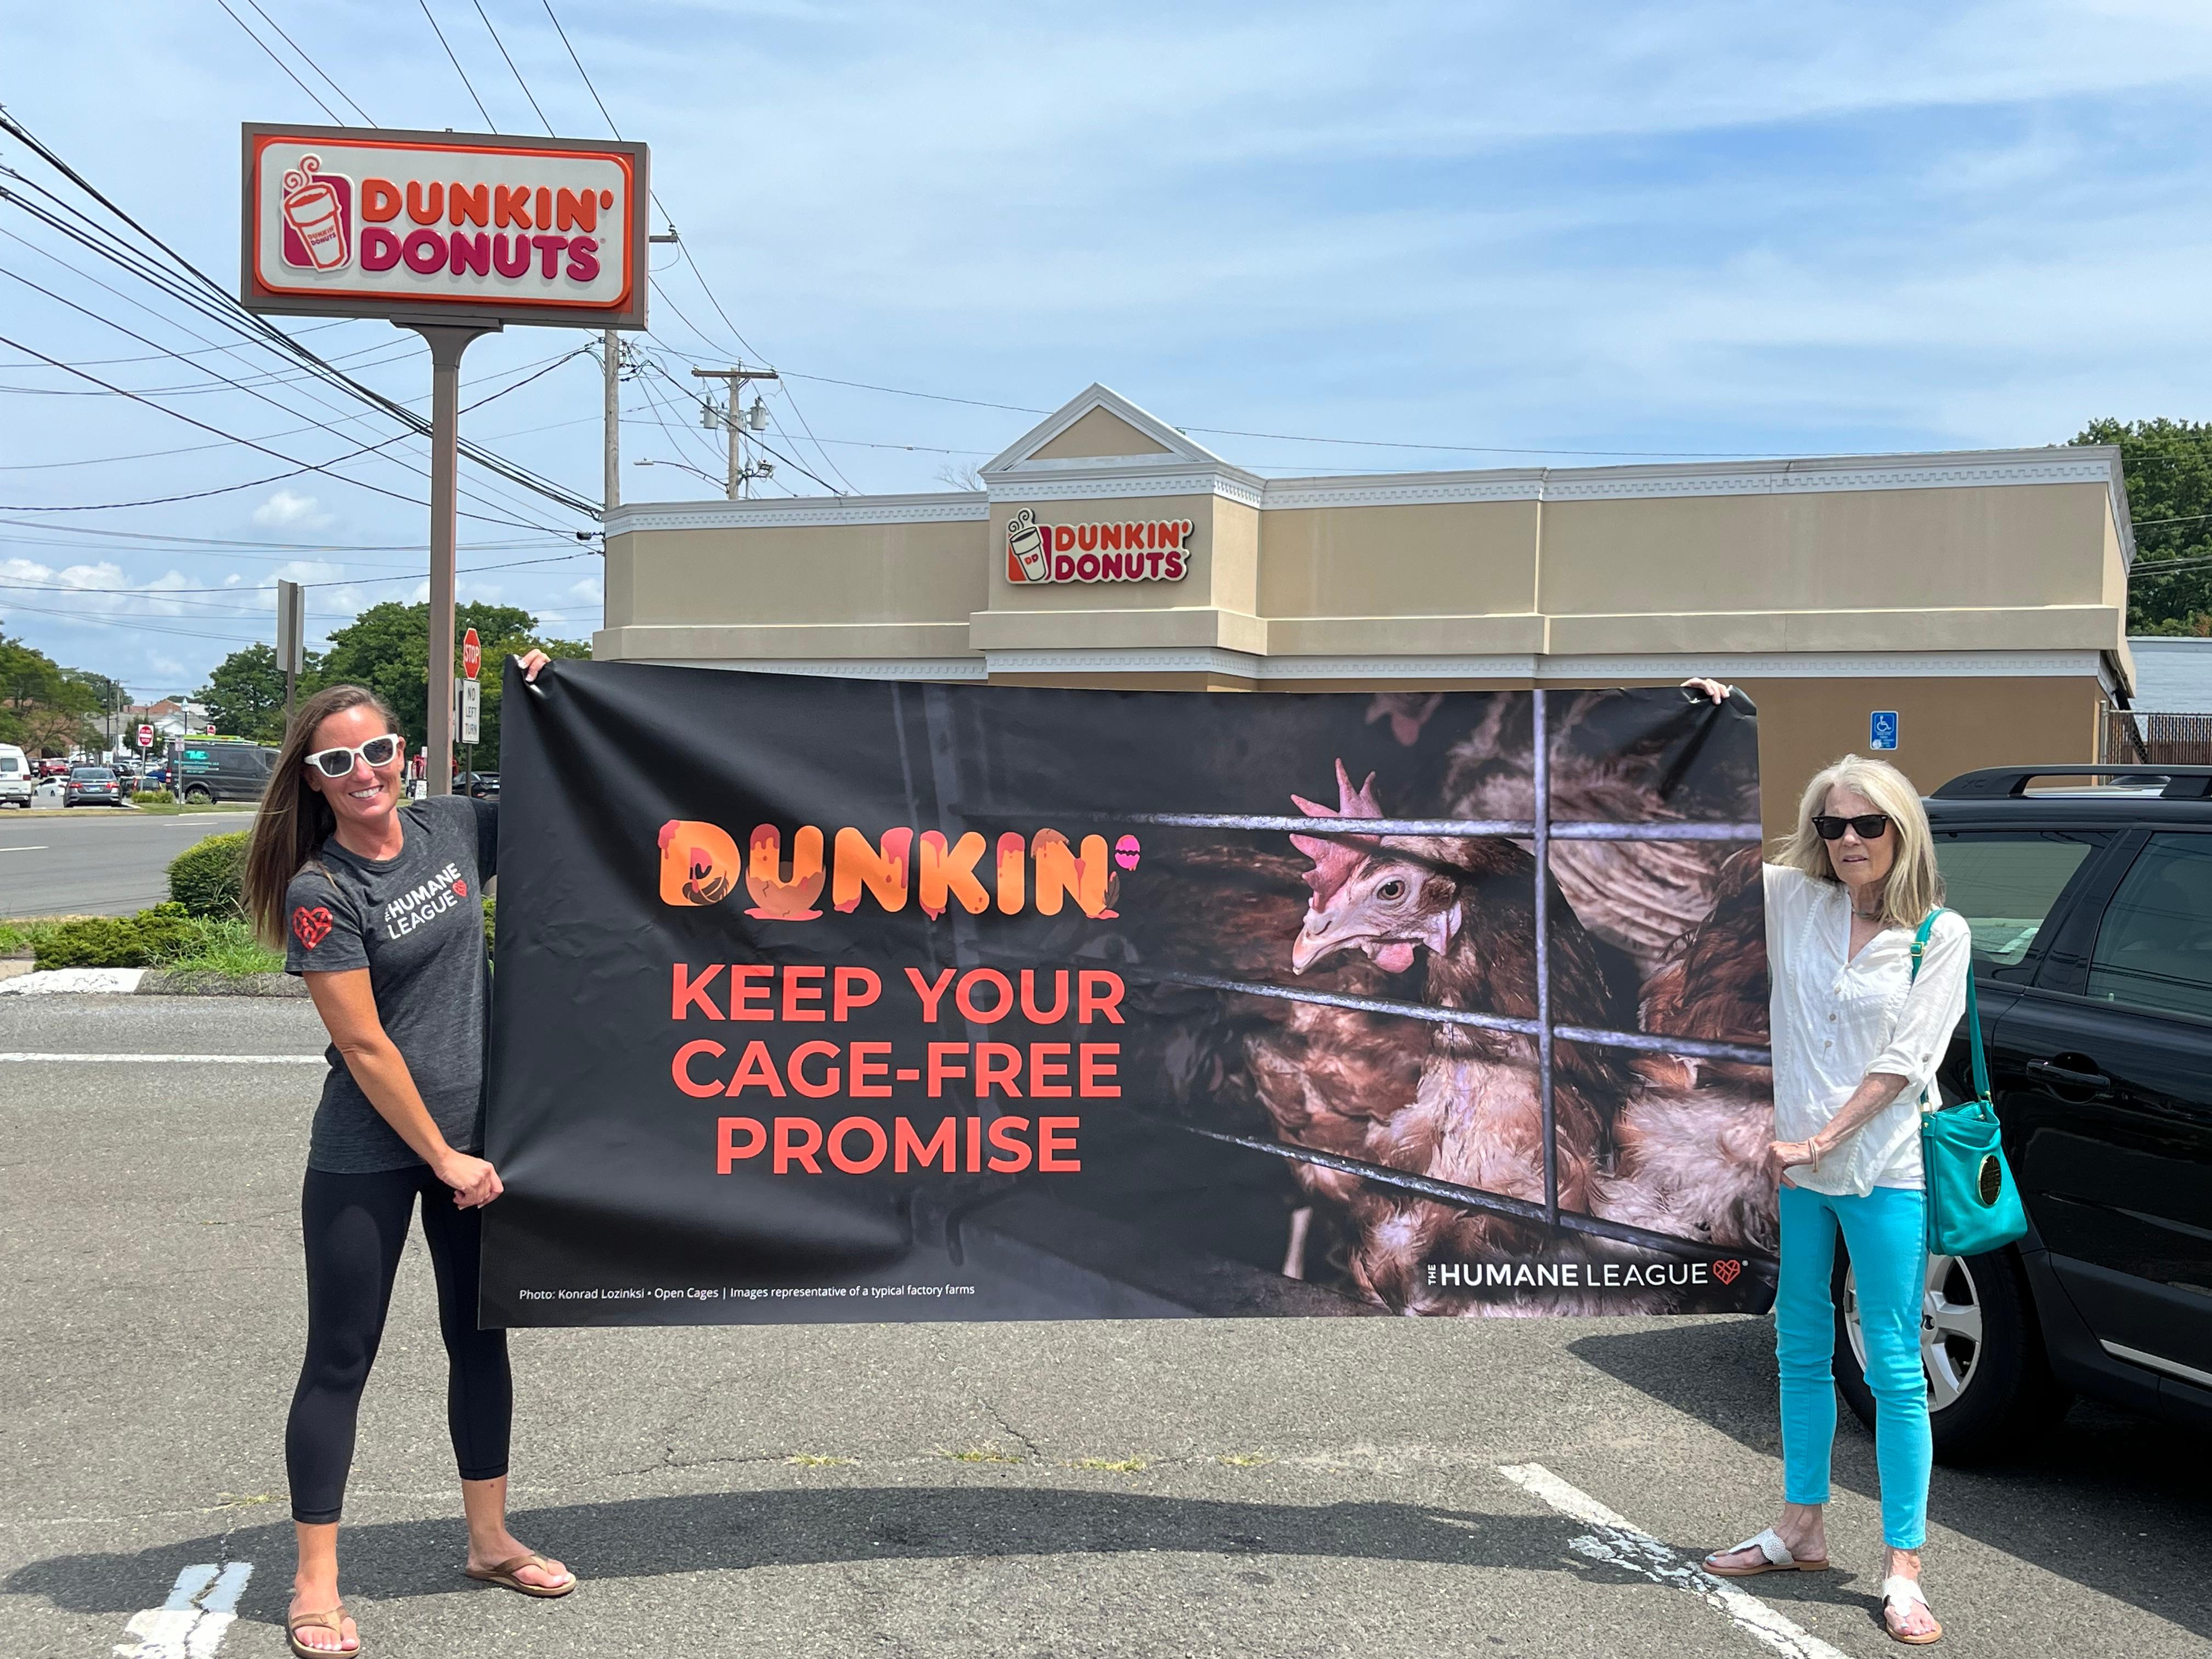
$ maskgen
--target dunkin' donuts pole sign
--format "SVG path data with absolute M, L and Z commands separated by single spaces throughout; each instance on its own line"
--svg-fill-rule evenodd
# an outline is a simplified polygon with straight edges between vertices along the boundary
M 244 129 L 243 295 L 247 307 L 260 312 L 627 328 L 645 326 L 647 147 L 631 143 L 248 124 Z

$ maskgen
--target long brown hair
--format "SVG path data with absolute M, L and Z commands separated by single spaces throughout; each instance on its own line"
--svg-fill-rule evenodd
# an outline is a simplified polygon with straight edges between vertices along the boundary
M 312 860 L 335 828 L 335 814 L 325 797 L 308 785 L 305 759 L 319 726 L 331 715 L 363 705 L 377 709 L 393 732 L 401 729 L 387 706 L 372 691 L 356 684 L 340 684 L 316 692 L 297 708 L 276 760 L 252 832 L 241 884 L 244 905 L 258 934 L 272 947 L 282 948 L 285 935 L 284 897 L 292 878 Z

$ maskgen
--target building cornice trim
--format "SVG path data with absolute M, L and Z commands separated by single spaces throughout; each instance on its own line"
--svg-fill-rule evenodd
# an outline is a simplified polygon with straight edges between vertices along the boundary
M 1523 653 L 1407 656 L 1260 656 L 1217 647 L 988 650 L 983 654 L 992 674 L 1206 672 L 1261 682 L 1340 680 L 1357 684 L 1436 679 L 1512 679 L 1606 685 L 1629 680 L 1684 678 L 1696 672 L 1735 678 L 2078 678 L 2099 675 L 2101 653 L 2094 650 L 2054 652 L 1857 653 L 1807 655 L 1548 656 Z
M 984 682 L 988 673 L 981 657 L 964 658 L 875 659 L 702 659 L 647 658 L 634 659 L 656 665 L 830 678 L 930 682 Z
M 608 537 L 639 532 L 862 526 L 911 523 L 988 521 L 990 498 L 982 492 L 935 492 L 902 495 L 677 503 L 641 503 L 618 507 L 607 514 L 605 531 Z

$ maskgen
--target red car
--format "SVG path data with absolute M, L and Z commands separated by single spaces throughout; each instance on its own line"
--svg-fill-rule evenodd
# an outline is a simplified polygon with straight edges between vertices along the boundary
M 72 769 L 72 763 L 64 758 L 46 757 L 36 763 L 36 775 L 41 779 L 67 778 Z

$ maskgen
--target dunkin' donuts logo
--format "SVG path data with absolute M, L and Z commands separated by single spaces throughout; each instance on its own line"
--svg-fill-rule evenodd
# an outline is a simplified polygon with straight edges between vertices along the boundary
M 1190 566 L 1188 540 L 1194 526 L 1189 520 L 1054 525 L 1038 522 L 1034 509 L 1024 507 L 1015 513 L 1007 526 L 1006 576 L 1014 584 L 1182 580 Z
M 343 174 L 323 172 L 320 156 L 309 155 L 283 174 L 282 256 L 286 264 L 319 272 L 342 270 L 352 261 L 355 240 L 353 180 Z

